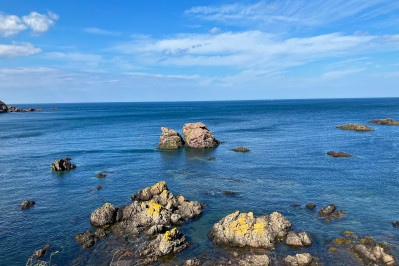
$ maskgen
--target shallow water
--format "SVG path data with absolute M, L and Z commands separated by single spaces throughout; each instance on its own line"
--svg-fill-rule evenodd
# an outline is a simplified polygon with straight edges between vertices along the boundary
M 41 108 L 44 112 L 0 114 L 0 121 L 0 247 L 1 265 L 23 265 L 34 251 L 48 243 L 52 243 L 52 251 L 59 251 L 51 260 L 59 265 L 109 264 L 112 251 L 103 241 L 90 251 L 83 251 L 75 241 L 74 236 L 90 228 L 89 218 L 92 211 L 107 202 L 118 206 L 129 202 L 132 193 L 162 180 L 166 181 L 172 193 L 182 194 L 188 199 L 206 203 L 207 207 L 201 217 L 182 226 L 182 230 L 194 244 L 175 259 L 175 263 L 204 253 L 217 256 L 226 249 L 215 246 L 207 235 L 214 223 L 226 215 L 238 210 L 243 212 L 252 211 L 256 215 L 279 211 L 293 223 L 293 230 L 308 231 L 315 242 L 312 246 L 300 251 L 309 252 L 326 265 L 341 265 L 350 262 L 344 253 L 333 254 L 326 252 L 332 239 L 342 236 L 342 231 L 349 230 L 360 236 L 370 236 L 389 243 L 395 256 L 399 258 L 399 229 L 392 227 L 391 220 L 399 220 L 397 204 L 399 181 L 399 126 L 370 125 L 375 132 L 355 132 L 336 129 L 335 125 L 354 123 L 366 124 L 369 120 L 389 117 L 399 120 L 399 99 L 306 100 L 217 102 L 72 104 L 40 104 L 19 106 Z M 162 125 L 180 131 L 184 123 L 203 121 L 219 140 L 228 142 L 213 150 L 183 150 L 172 152 L 163 152 L 156 149 Z M 348 214 L 329 223 L 318 217 L 316 212 L 305 209 L 304 205 L 312 200 L 318 208 L 334 202 L 340 210 L 346 210 Z M 63 157 L 71 157 L 77 166 L 75 170 L 58 174 L 51 170 L 50 163 Z M 279 260 L 284 256 L 297 252 L 279 244 L 271 256 Z M 356 157 L 350 158 L 330 158 L 325 153 L 331 150 L 348 152 Z M 29 210 L 20 211 L 20 202 L 33 199 L 37 204 Z M 246 154 L 231 152 L 239 145 L 248 148 L 252 151 Z M 111 171 L 105 179 L 95 178 L 97 173 L 104 170 Z M 238 192 L 235 196 L 221 194 L 222 189 Z M 302 204 L 300 208 L 292 208 L 290 204 Z M 215 161 L 207 161 L 206 157 L 216 157 Z M 101 191 L 94 190 L 99 185 L 104 186 Z M 349 264 L 357 264 L 356 259 Z

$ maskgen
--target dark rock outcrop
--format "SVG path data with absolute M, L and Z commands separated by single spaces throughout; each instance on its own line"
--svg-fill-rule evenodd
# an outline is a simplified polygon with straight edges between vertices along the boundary
M 320 216 L 327 217 L 334 213 L 336 209 L 336 205 L 332 204 L 330 205 L 329 205 L 323 208 L 318 212 Z
M 7 113 L 8 112 L 8 108 L 6 104 L 4 102 L 0 101 L 0 113 Z
M 314 203 L 310 202 L 305 206 L 305 208 L 310 209 L 314 209 L 316 206 Z
M 392 221 L 392 225 L 395 226 L 399 226 L 399 221 Z
M 198 122 L 196 123 L 189 123 L 184 125 L 182 130 L 185 142 L 186 147 L 193 148 L 213 148 L 217 147 L 220 143 L 208 129 L 205 124 Z
M 179 149 L 184 146 L 185 143 L 183 139 L 179 133 L 172 129 L 169 129 L 165 127 L 161 127 L 162 133 L 162 134 L 160 138 L 158 149 L 165 150 L 175 150 Z
M 351 157 L 353 156 L 347 153 L 345 153 L 341 151 L 339 152 L 330 151 L 326 153 L 328 154 L 327 155 L 331 156 L 332 157 Z
M 51 166 L 55 171 L 65 171 L 73 169 L 77 168 L 76 167 L 76 165 L 71 163 L 70 161 L 73 160 L 70 158 L 63 158 L 65 159 L 60 159 L 55 161 L 55 163 L 52 163 Z
M 99 178 L 104 178 L 108 175 L 105 174 L 107 173 L 101 172 L 97 174 L 96 177 Z
M 81 244 L 83 249 L 91 249 L 98 241 L 98 237 L 93 233 L 88 230 L 85 233 L 79 234 L 75 237 L 76 241 L 80 244 Z
M 233 149 L 232 150 L 232 151 L 239 152 L 250 152 L 250 150 L 241 146 L 240 147 Z
M 300 247 L 308 246 L 312 245 L 312 240 L 310 236 L 307 232 L 298 232 L 290 231 L 287 236 L 286 241 L 287 246 Z
M 387 119 L 380 119 L 369 121 L 369 123 L 377 124 L 382 125 L 399 125 L 399 121 L 394 121 L 390 118 L 385 118 Z
M 277 237 L 282 238 L 286 236 L 291 227 L 291 222 L 278 212 L 275 212 L 269 215 L 266 214 L 262 216 L 256 217 L 251 213 L 241 213 L 238 211 L 227 216 L 214 225 L 212 230 L 209 235 L 217 244 L 226 244 L 241 247 L 251 247 L 273 249 Z
M 103 206 L 94 211 L 91 215 L 90 219 L 90 223 L 94 226 L 98 227 L 112 224 L 116 222 L 117 208 L 113 205 L 109 203 L 105 203 Z
M 284 259 L 283 261 L 285 265 L 294 266 L 306 266 L 311 264 L 313 260 L 311 254 L 307 253 L 303 253 L 301 254 L 297 254 L 294 256 L 290 256 L 290 255 L 285 258 Z
M 229 195 L 236 195 L 237 193 L 238 192 L 228 191 L 221 191 L 222 194 Z
M 24 210 L 29 208 L 35 205 L 35 201 L 23 201 L 21 204 L 21 209 Z
M 347 123 L 349 124 L 345 125 L 336 126 L 336 128 L 339 128 L 343 130 L 347 130 L 360 131 L 374 131 L 373 129 L 367 126 L 357 124 Z
M 39 259 L 43 258 L 45 254 L 46 254 L 48 249 L 50 248 L 50 244 L 47 244 L 44 248 L 40 249 L 39 250 L 35 252 L 35 256 L 38 260 Z

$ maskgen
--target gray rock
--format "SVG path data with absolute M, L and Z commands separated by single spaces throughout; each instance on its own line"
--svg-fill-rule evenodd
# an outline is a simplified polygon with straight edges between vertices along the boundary
M 90 219 L 90 223 L 94 226 L 98 227 L 112 224 L 116 222 L 116 220 L 117 208 L 113 205 L 109 203 L 105 203 L 103 206 L 95 210 L 91 215 Z
M 283 261 L 286 265 L 293 266 L 306 266 L 311 264 L 313 260 L 311 254 L 307 253 L 303 253 L 301 254 L 297 254 L 294 256 L 287 256 Z
M 304 207 L 308 209 L 313 209 L 317 206 L 313 203 L 311 202 L 309 203 Z
M 322 217 L 327 217 L 331 215 L 336 209 L 336 205 L 332 204 L 330 205 L 329 205 L 323 208 L 319 211 L 319 215 L 324 216 Z
M 208 129 L 205 124 L 198 122 L 196 123 L 189 123 L 184 125 L 182 130 L 185 142 L 185 145 L 190 148 L 213 148 L 217 147 L 220 143 Z
M 63 158 L 65 159 L 60 159 L 55 161 L 55 163 L 52 163 L 51 166 L 55 171 L 65 171 L 73 169 L 77 168 L 76 167 L 76 165 L 71 163 L 70 161 L 73 160 L 70 158 Z
M 83 249 L 90 249 L 98 242 L 98 238 L 92 233 L 88 230 L 85 233 L 79 234 L 75 237 L 76 241 L 80 244 L 81 244 Z
M 383 244 L 375 244 L 375 243 L 371 245 L 371 243 L 367 244 L 359 244 L 361 243 L 353 245 L 350 249 L 350 251 L 354 253 L 359 258 L 363 261 L 365 265 L 370 265 L 376 263 L 380 263 L 383 265 L 396 265 L 396 262 L 390 251 L 388 246 Z
M 179 133 L 172 129 L 169 129 L 165 127 L 161 127 L 162 133 L 162 134 L 160 138 L 158 149 L 165 150 L 175 150 L 179 149 L 184 146 L 185 143 L 183 139 Z
M 312 244 L 312 240 L 310 236 L 307 232 L 298 232 L 290 231 L 287 236 L 286 240 L 286 244 L 290 246 L 299 247 L 309 246 Z
M 169 191 L 168 190 L 168 186 L 167 188 L 166 182 L 162 181 L 154 185 L 138 191 L 137 194 L 135 194 L 131 196 L 132 200 L 138 200 L 145 201 L 149 200 L 155 196 L 160 194 L 165 190 Z
M 247 255 L 241 258 L 240 257 L 239 265 L 242 266 L 267 266 L 271 264 L 271 261 L 267 255 Z
M 35 205 L 35 201 L 23 201 L 21 204 L 21 209 L 24 210 L 29 208 Z

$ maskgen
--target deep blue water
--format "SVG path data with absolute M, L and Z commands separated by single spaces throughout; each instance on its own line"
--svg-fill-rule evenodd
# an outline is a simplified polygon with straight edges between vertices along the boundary
M 207 236 L 214 223 L 226 215 L 238 210 L 243 212 L 252 211 L 257 215 L 279 211 L 293 223 L 293 230 L 308 231 L 315 243 L 302 251 L 309 252 L 327 265 L 355 264 L 356 260 L 350 262 L 340 254 L 330 254 L 327 250 L 332 239 L 342 236 L 342 231 L 349 230 L 358 235 L 371 237 L 389 243 L 395 256 L 399 258 L 399 229 L 392 227 L 391 220 L 399 220 L 398 196 L 399 192 L 399 126 L 370 125 L 375 132 L 355 132 L 336 129 L 336 125 L 351 123 L 367 124 L 370 120 L 390 117 L 399 120 L 399 99 L 339 99 L 333 100 L 305 100 L 214 102 L 150 103 L 43 104 L 21 105 L 17 107 L 43 108 L 44 112 L 0 114 L 0 265 L 23 265 L 34 251 L 48 243 L 52 243 L 52 251 L 60 251 L 53 258 L 53 262 L 59 265 L 109 264 L 110 253 L 105 254 L 104 240 L 91 251 L 83 251 L 75 241 L 74 236 L 90 228 L 89 218 L 92 211 L 108 202 L 118 206 L 129 202 L 130 194 L 164 179 L 173 193 L 182 194 L 189 199 L 206 203 L 207 207 L 200 219 L 184 224 L 182 229 L 194 245 L 179 255 L 175 262 L 203 253 L 212 254 L 216 247 Z M 180 131 L 185 122 L 204 122 L 218 139 L 228 142 L 213 150 L 182 150 L 174 152 L 163 152 L 156 149 L 162 125 Z M 328 223 L 303 206 L 311 200 L 318 208 L 334 202 L 339 209 L 347 211 L 347 215 Z M 51 171 L 50 162 L 63 157 L 71 157 L 77 166 L 75 170 L 59 174 Z M 279 244 L 274 257 L 278 259 L 297 252 Z M 354 158 L 331 158 L 325 154 L 331 150 L 353 153 Z M 37 204 L 29 210 L 20 211 L 20 202 L 33 199 Z M 230 151 L 240 145 L 252 151 L 244 154 Z M 105 179 L 95 178 L 97 173 L 104 170 L 111 171 Z M 236 197 L 220 194 L 223 189 L 240 193 Z M 301 208 L 292 208 L 290 204 L 302 204 Z M 207 161 L 206 157 L 215 157 L 216 161 Z M 95 188 L 99 185 L 105 187 L 98 192 Z

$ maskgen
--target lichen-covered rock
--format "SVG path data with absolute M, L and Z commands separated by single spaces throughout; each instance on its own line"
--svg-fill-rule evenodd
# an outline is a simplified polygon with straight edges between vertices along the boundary
M 232 151 L 239 152 L 250 152 L 250 150 L 241 146 L 240 147 L 233 149 L 232 150 Z
M 267 266 L 271 264 L 271 261 L 267 255 L 247 255 L 243 257 L 241 257 L 239 262 L 238 265 L 243 266 Z
M 158 149 L 165 150 L 175 150 L 179 149 L 184 146 L 184 141 L 180 134 L 174 130 L 173 129 L 169 129 L 165 127 L 161 127 L 162 133 L 160 137 L 160 139 Z
M 8 112 L 8 107 L 7 106 L 4 102 L 0 101 L 0 113 L 4 113 Z
M 35 205 L 35 201 L 23 201 L 21 204 L 21 209 L 24 210 L 29 208 Z
M 165 190 L 169 191 L 168 190 L 168 186 L 167 188 L 166 182 L 162 181 L 154 185 L 138 191 L 137 193 L 131 196 L 132 201 L 133 200 L 137 200 L 144 201 L 149 200 L 155 196 L 160 194 Z
M 307 232 L 298 232 L 290 231 L 287 236 L 286 240 L 286 244 L 289 246 L 300 247 L 308 246 L 312 245 L 312 240 L 310 236 Z
M 91 214 L 90 221 L 91 224 L 98 227 L 112 224 L 116 222 L 116 220 L 117 208 L 113 205 L 109 203 L 105 203 L 103 206 L 97 209 Z
M 374 131 L 373 129 L 367 126 L 362 125 L 358 124 L 347 123 L 349 124 L 345 125 L 336 126 L 336 128 L 339 128 L 343 130 L 347 130 L 360 131 Z
M 369 123 L 377 124 L 382 125 L 399 125 L 399 121 L 394 121 L 390 118 L 385 118 L 387 119 L 380 119 L 369 121 Z
M 288 256 L 283 260 L 284 264 L 291 266 L 306 266 L 311 264 L 313 260 L 311 254 L 307 253 L 303 253 L 301 254 L 297 254 L 294 256 Z
M 71 163 L 70 161 L 73 159 L 69 158 L 63 158 L 65 159 L 60 159 L 55 161 L 55 163 L 52 163 L 51 166 L 54 170 L 59 171 L 65 171 L 73 169 L 77 168 L 76 167 L 76 165 Z
M 274 249 L 274 244 L 277 237 L 281 238 L 286 236 L 291 227 L 291 222 L 278 212 L 275 212 L 269 215 L 266 214 L 262 216 L 256 217 L 251 213 L 241 213 L 238 211 L 227 216 L 214 225 L 212 230 L 209 235 L 217 244 L 226 244 L 241 247 L 256 247 Z
M 305 206 L 305 208 L 310 209 L 314 209 L 316 206 L 314 203 L 310 202 Z
M 185 142 L 185 145 L 190 148 L 214 148 L 218 146 L 220 142 L 219 141 L 215 139 L 214 135 L 209 131 L 205 124 L 198 122 L 196 123 L 189 123 L 184 125 L 182 130 Z
M 318 212 L 320 216 L 326 217 L 330 216 L 336 209 L 336 205 L 332 204 L 330 205 L 329 205 L 323 208 Z
M 341 151 L 339 152 L 338 152 L 331 151 L 327 152 L 327 156 L 328 155 L 332 157 L 351 157 L 353 156 L 349 154 Z
M 81 244 L 83 249 L 90 249 L 98 242 L 98 238 L 93 233 L 88 230 L 85 233 L 79 234 L 75 237 L 76 241 L 80 244 Z

